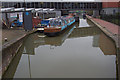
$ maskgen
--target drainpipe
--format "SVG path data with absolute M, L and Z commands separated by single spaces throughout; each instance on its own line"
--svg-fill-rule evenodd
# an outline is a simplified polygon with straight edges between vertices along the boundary
M 24 11 L 26 11 L 26 5 L 25 0 L 24 1 Z
M 118 29 L 118 47 L 117 54 L 117 58 L 118 70 L 118 80 L 120 80 L 120 26 Z M 118 5 L 119 15 L 120 17 L 120 2 L 119 0 Z M 120 21 L 117 23 L 120 24 Z

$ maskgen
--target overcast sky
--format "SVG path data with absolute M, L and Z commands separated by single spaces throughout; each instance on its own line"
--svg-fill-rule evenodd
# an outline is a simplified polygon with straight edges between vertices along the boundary
M 116 2 L 120 1 L 120 0 L 25 0 L 25 2 Z M 24 2 L 24 0 L 0 0 L 0 1 L 5 2 Z

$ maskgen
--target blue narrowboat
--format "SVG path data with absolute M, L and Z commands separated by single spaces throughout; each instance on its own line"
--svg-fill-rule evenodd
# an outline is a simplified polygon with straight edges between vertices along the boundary
M 44 27 L 47 27 L 49 24 L 49 20 L 41 20 L 40 25 L 36 25 L 38 26 L 34 28 L 37 28 L 38 31 L 44 31 Z
M 69 26 L 73 24 L 74 22 L 75 24 L 75 18 L 72 16 L 64 16 L 66 17 L 63 16 L 61 17 L 55 18 L 50 20 L 49 22 L 49 26 L 45 27 L 44 30 L 44 34 L 48 36 L 56 36 L 60 34 L 62 32 L 68 28 L 69 28 Z

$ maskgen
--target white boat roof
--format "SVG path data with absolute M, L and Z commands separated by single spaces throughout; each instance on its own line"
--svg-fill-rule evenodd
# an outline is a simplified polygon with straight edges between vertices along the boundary
M 40 11 L 44 9 L 41 8 L 36 8 L 35 11 Z
M 26 11 L 34 11 L 36 9 L 34 8 L 27 8 Z
M 14 11 L 24 11 L 24 8 L 15 8 Z
M 43 8 L 26 8 L 26 11 L 34 11 L 42 13 L 54 13 L 54 10 L 56 9 Z M 16 8 L 13 7 L 9 8 L 1 8 L 1 12 L 6 12 L 9 11 L 7 12 L 18 11 L 24 11 L 25 8 Z
M 48 19 L 44 19 L 47 20 L 51 20 L 56 18 L 50 18 Z
M 13 11 L 14 10 L 13 6 L 12 8 L 2 8 L 0 9 L 2 13 L 3 12 L 8 11 Z
M 50 9 L 47 8 L 45 9 L 42 10 L 44 11 L 48 11 Z
M 49 9 L 50 11 L 54 11 L 56 9 Z

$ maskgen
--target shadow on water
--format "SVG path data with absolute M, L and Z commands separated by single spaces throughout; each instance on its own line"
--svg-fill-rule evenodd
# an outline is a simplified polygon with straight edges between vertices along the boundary
M 19 51 L 14 58 L 10 64 L 7 70 L 3 76 L 3 78 L 13 78 L 15 73 L 20 60 L 24 49 L 24 48 L 23 44 L 20 49 L 19 50 Z
M 29 77 L 28 75 L 27 78 L 31 78 L 32 77 L 32 73 L 33 75 L 37 75 L 31 72 L 35 72 L 33 71 L 31 71 L 31 62 L 29 62 L 33 60 L 33 59 L 31 60 L 30 61 L 30 57 L 32 57 L 39 54 L 36 52 L 40 52 L 36 49 L 39 49 L 41 45 L 42 47 L 49 46 L 49 49 L 53 49 L 59 52 L 60 50 L 57 50 L 62 47 L 63 47 L 67 49 L 65 45 L 76 44 L 75 46 L 77 47 L 71 49 L 73 49 L 73 52 L 78 53 L 75 51 L 79 51 L 78 52 L 80 51 L 75 49 L 77 49 L 81 46 L 85 48 L 83 51 L 84 53 L 86 48 L 89 52 L 89 49 L 83 46 L 88 45 L 87 47 L 89 47 L 90 49 L 91 53 L 95 53 L 94 52 L 94 49 L 96 50 L 97 48 L 96 54 L 99 53 L 101 54 L 97 55 L 96 56 L 100 59 L 103 52 L 103 56 L 108 55 L 116 55 L 116 48 L 114 42 L 109 38 L 95 26 L 93 26 L 93 24 L 91 22 L 87 21 L 87 23 L 91 26 L 87 27 L 81 27 L 80 28 L 79 23 L 74 24 L 72 27 L 65 32 L 59 36 L 53 37 L 48 37 L 43 34 L 39 33 L 35 33 L 30 35 L 25 41 L 18 53 L 13 60 L 10 65 L 8 69 L 4 75 L 3 74 L 3 78 L 12 78 L 18 76 L 18 77 L 22 75 L 20 74 L 19 73 L 19 67 L 21 70 L 20 66 L 24 66 L 19 64 L 21 63 L 20 61 L 24 58 L 22 57 L 27 56 L 28 60 L 26 64 L 28 64 L 27 68 L 28 68 Z M 115 74 L 116 70 L 112 69 L 113 71 L 106 77 L 111 77 L 111 73 L 112 74 L 114 75 L 112 77 L 115 78 L 114 74 Z M 97 67 L 97 64 L 101 65 L 101 67 L 105 68 L 104 67 L 101 61 L 104 61 L 99 59 L 98 60 L 100 61 L 97 61 L 100 63 L 96 63 L 96 65 Z M 114 63 L 109 63 L 109 60 L 108 63 L 106 59 L 104 59 L 106 63 L 112 65 L 107 65 L 109 66 L 114 65 L 112 68 L 115 68 L 114 61 Z M 76 74 L 77 75 L 73 74 L 70 74 L 72 78 L 72 75 L 73 75 L 73 79 L 75 77 L 81 76 L 77 74 L 77 72 L 76 70 Z M 81 45 L 79 46 L 77 42 L 78 40 L 86 41 L 85 43 L 80 42 Z M 86 67 L 92 67 L 85 61 L 83 61 L 84 65 L 89 65 Z M 97 77 L 103 73 L 106 74 L 108 73 L 106 72 L 99 72 L 97 73 L 102 73 L 98 75 L 94 75 Z M 81 56 L 86 57 L 89 55 L 81 54 Z M 87 77 L 94 77 L 92 76 L 88 76 L 88 74 L 92 74 L 90 73 L 89 73 L 85 75 L 87 75 Z M 96 72 L 100 67 L 99 65 L 96 70 L 95 68 Z M 82 71 L 79 71 L 83 73 L 90 70 L 87 70 L 84 72 L 80 69 Z M 62 77 L 69 77 L 68 74 L 67 76 L 59 76 Z M 92 54 L 88 57 L 94 56 L 93 54 Z M 37 58 L 33 58 L 37 60 L 40 60 Z M 69 55 L 73 55 L 70 53 L 69 51 Z M 95 57 L 92 57 L 96 60 L 97 60 Z M 71 63 L 68 63 L 68 67 L 70 64 Z M 73 69 L 75 68 L 70 68 L 70 70 Z M 90 44 L 92 48 L 91 48 L 88 46 L 90 46 Z M 56 49 L 55 47 L 60 47 Z M 60 64 L 65 65 L 65 64 L 60 63 Z M 61 50 L 61 55 L 62 55 L 62 51 Z M 80 60 L 81 64 L 83 63 Z M 47 67 L 48 71 L 50 70 Z M 48 47 L 47 49 L 45 49 L 48 50 L 49 53 Z M 90 63 L 94 65 L 92 62 Z M 75 66 L 79 66 L 78 64 Z M 24 68 L 22 71 L 24 72 Z M 47 63 L 42 62 L 45 64 Z M 41 77 L 45 77 L 45 74 L 44 76 Z M 86 76 L 81 75 L 84 77 Z M 101 51 L 98 50 L 101 49 Z M 71 73 L 69 71 L 67 72 Z M 75 73 L 74 70 L 73 73 Z M 38 72 L 37 76 L 39 74 Z M 68 73 L 64 74 L 66 75 Z M 40 50 L 42 51 L 41 48 Z M 66 49 L 61 49 L 64 50 Z M 74 54 L 77 55 L 79 54 Z M 113 60 L 116 58 L 112 59 Z M 57 61 L 56 58 L 55 60 Z M 38 63 L 37 61 L 36 64 Z M 72 43 L 71 41 L 72 39 Z M 31 56 L 32 54 L 33 56 Z M 67 69 L 69 70 L 69 68 Z M 49 75 L 48 77 L 50 77 Z M 105 77 L 104 75 L 103 77 Z M 89 42 L 91 43 L 88 43 Z M 98 51 L 100 52 L 97 52 Z M 57 56 L 57 53 L 56 54 Z M 26 76 L 26 73 L 25 74 Z M 54 76 L 54 73 L 53 74 Z

